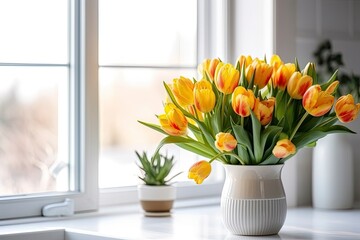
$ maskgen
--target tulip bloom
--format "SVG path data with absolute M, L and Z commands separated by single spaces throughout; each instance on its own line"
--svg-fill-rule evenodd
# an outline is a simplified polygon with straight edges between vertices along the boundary
M 309 88 L 308 89 L 305 93 L 302 100 L 302 104 L 305 110 L 311 115 L 315 117 L 323 116 L 325 114 L 330 111 L 334 102 L 334 98 L 331 94 L 326 91 L 322 91 L 320 85 L 314 85 Z
M 244 64 L 245 70 L 252 62 L 253 61 L 251 56 L 249 55 L 247 56 L 241 55 L 238 59 L 237 61 L 239 64 L 241 70 Z
M 283 139 L 278 141 L 272 152 L 275 157 L 280 158 L 285 158 L 292 154 L 295 154 L 296 150 L 296 148 L 294 144 L 288 139 Z
M 201 80 L 195 84 L 194 93 L 194 99 L 195 105 L 198 110 L 203 113 L 207 113 L 211 111 L 214 108 L 216 100 L 215 93 L 213 92 L 211 83 L 206 80 Z
M 211 164 L 207 161 L 203 160 L 196 163 L 189 169 L 188 176 L 189 179 L 193 179 L 196 183 L 197 184 L 201 184 L 209 175 L 211 171 Z
M 270 64 L 273 68 L 272 78 L 276 77 L 275 76 L 276 71 L 278 70 L 280 66 L 284 64 L 280 57 L 281 56 L 279 56 L 275 54 L 270 58 Z
M 254 84 L 258 86 L 260 90 L 261 89 L 267 85 L 272 75 L 273 67 L 268 64 L 257 59 L 255 59 L 251 65 L 247 67 L 246 72 L 246 77 L 248 81 L 249 82 L 250 82 L 255 72 L 254 80 Z
M 286 90 L 285 89 L 291 76 L 295 71 L 295 65 L 293 64 L 284 64 L 286 65 L 281 65 L 276 71 L 273 80 L 273 86 L 278 88 L 282 90 Z
M 235 112 L 239 115 L 243 117 L 247 117 L 251 114 L 250 110 L 253 110 L 255 105 L 255 98 L 254 94 L 252 90 L 246 90 L 244 87 L 240 86 L 235 89 L 233 94 L 232 97 L 232 107 Z
M 214 77 L 214 81 L 216 86 L 219 91 L 225 94 L 231 94 L 238 85 L 240 76 L 240 74 L 238 70 L 230 64 L 228 62 L 227 64 L 220 62 L 217 66 Z
M 226 152 L 230 152 L 234 149 L 235 149 L 237 145 L 237 140 L 229 133 L 225 133 L 221 132 L 216 135 L 216 139 L 215 144 L 216 148 L 222 152 L 224 151 Z
M 215 73 L 218 63 L 220 63 L 220 60 L 217 58 L 213 58 L 215 59 L 208 59 L 204 60 L 202 64 L 199 65 L 198 70 L 202 75 L 204 78 L 206 72 L 210 78 L 210 80 L 213 80 L 214 78 Z
M 287 87 L 287 91 L 291 98 L 296 99 L 302 99 L 307 89 L 313 84 L 313 78 L 307 75 L 302 76 L 300 72 L 294 72 L 291 76 L 288 83 Z
M 267 100 L 260 101 L 259 99 L 256 99 L 255 108 L 254 107 L 254 112 L 259 121 L 260 121 L 261 125 L 265 126 L 265 125 L 269 124 L 272 119 L 275 103 L 275 98 L 272 97 Z
M 347 94 L 349 95 L 342 96 L 338 99 L 335 105 L 335 111 L 338 118 L 341 122 L 346 123 L 350 122 L 356 119 L 359 113 L 360 107 L 360 103 L 355 104 L 353 96 L 351 94 Z
M 166 104 L 164 109 L 166 113 L 159 116 L 158 117 L 161 126 L 164 131 L 170 135 L 175 136 L 181 136 L 186 134 L 187 132 L 188 121 L 187 120 L 183 113 L 173 104 L 171 103 L 167 103 L 169 104 Z
M 335 81 L 333 82 L 329 85 L 325 91 L 330 94 L 334 94 L 336 90 L 338 85 L 339 85 L 339 81 Z
M 189 79 L 181 76 L 180 78 L 173 79 L 173 84 L 171 85 L 172 91 L 177 101 L 180 105 L 184 107 L 189 106 L 194 104 L 194 99 L 193 95 L 194 83 Z

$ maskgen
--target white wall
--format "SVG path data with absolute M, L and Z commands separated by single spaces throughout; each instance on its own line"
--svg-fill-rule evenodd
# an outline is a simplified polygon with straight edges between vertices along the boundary
M 356 0 L 296 0 L 296 54 L 302 67 L 309 61 L 314 61 L 313 56 L 314 51 L 322 40 L 326 39 L 330 39 L 333 45 L 333 51 L 342 53 L 344 62 L 347 70 L 351 71 L 360 76 L 360 1 Z M 360 174 L 357 174 L 360 170 L 360 121 L 358 120 L 347 126 L 359 133 L 358 135 L 349 135 L 347 136 L 352 145 L 354 151 L 355 161 L 354 172 L 355 170 L 355 201 L 360 202 Z

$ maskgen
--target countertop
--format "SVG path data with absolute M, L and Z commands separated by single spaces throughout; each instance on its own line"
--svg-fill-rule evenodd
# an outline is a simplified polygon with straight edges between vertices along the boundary
M 103 208 L 99 212 L 93 213 L 77 214 L 76 216 L 63 218 L 39 218 L 40 222 L 13 224 L 0 226 L 0 240 L 1 238 L 1 233 L 8 233 L 22 231 L 40 230 L 50 228 L 64 228 L 84 230 L 111 237 L 115 237 L 121 239 L 179 239 L 183 240 L 198 239 L 330 239 L 360 239 L 360 209 L 345 210 L 339 211 L 318 210 L 311 208 L 288 208 L 287 217 L 284 225 L 278 235 L 259 237 L 232 236 L 222 224 L 219 204 L 204 206 L 175 208 L 170 217 L 145 217 L 142 213 L 138 205 L 134 205 Z

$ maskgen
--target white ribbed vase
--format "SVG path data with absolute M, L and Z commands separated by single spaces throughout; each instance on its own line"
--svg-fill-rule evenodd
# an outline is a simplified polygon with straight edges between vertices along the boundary
M 259 165 L 255 166 L 237 165 L 224 165 L 226 173 L 226 177 L 222 193 L 221 202 L 221 208 L 223 223 L 232 234 L 241 235 L 270 235 L 277 234 L 283 225 L 286 217 L 287 209 L 286 198 L 281 178 L 281 172 L 283 165 Z

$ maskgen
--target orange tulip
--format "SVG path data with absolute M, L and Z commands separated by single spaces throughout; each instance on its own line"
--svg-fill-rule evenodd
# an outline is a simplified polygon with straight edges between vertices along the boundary
M 201 161 L 200 161 L 191 166 L 190 170 L 189 168 L 188 177 L 189 179 L 193 179 L 196 183 L 197 184 L 201 184 L 209 175 L 211 171 L 211 164 L 207 161 L 203 160 Z
M 275 103 L 275 98 L 272 97 L 267 100 L 260 101 L 259 99 L 256 99 L 255 108 L 254 107 L 254 112 L 256 116 L 259 120 L 261 124 L 261 125 L 265 126 L 265 125 L 269 124 L 272 119 Z
M 296 146 L 288 139 L 283 139 L 278 141 L 272 152 L 275 157 L 280 158 L 285 158 L 292 154 L 295 154 L 296 150 Z
M 246 72 L 246 77 L 248 81 L 249 82 L 250 82 L 255 72 L 254 80 L 254 84 L 258 86 L 260 90 L 261 89 L 266 86 L 270 79 L 272 74 L 273 68 L 273 67 L 266 63 L 257 59 L 255 59 L 252 63 L 252 64 L 247 67 Z
M 220 61 L 218 58 L 213 58 L 215 59 L 208 59 L 204 60 L 202 64 L 199 65 L 198 70 L 202 75 L 204 78 L 206 72 L 212 81 L 214 78 L 215 73 L 217 65 L 221 62 Z
M 294 72 L 291 76 L 288 83 L 287 87 L 287 91 L 292 98 L 295 99 L 302 99 L 307 89 L 313 84 L 313 78 L 307 75 L 302 76 L 300 72 Z
M 330 94 L 334 94 L 339 84 L 339 81 L 335 81 L 333 82 L 329 85 L 325 91 Z
M 172 91 L 177 101 L 180 105 L 184 107 L 189 106 L 194 104 L 194 99 L 193 94 L 194 84 L 190 79 L 180 76 L 182 77 L 173 79 L 173 84 L 171 85 Z
M 207 113 L 211 111 L 214 108 L 216 100 L 215 93 L 213 92 L 211 83 L 206 80 L 201 80 L 195 84 L 194 93 L 194 99 L 196 108 L 203 113 Z
M 234 90 L 232 97 L 232 107 L 235 112 L 239 115 L 243 117 L 246 117 L 250 115 L 250 110 L 253 110 L 255 105 L 255 98 L 254 94 L 252 90 L 246 90 L 244 87 L 240 86 Z
M 335 105 L 335 111 L 338 118 L 341 122 L 346 123 L 350 122 L 356 119 L 359 113 L 360 107 L 360 103 L 355 104 L 353 96 L 351 94 L 347 94 L 349 95 L 342 96 L 338 99 Z
M 278 88 L 282 90 L 286 90 L 285 89 L 291 76 L 295 71 L 295 65 L 293 64 L 286 64 L 280 66 L 275 73 L 273 80 L 273 86 Z
M 169 104 L 166 104 L 164 109 L 166 113 L 159 116 L 158 117 L 161 126 L 164 131 L 170 135 L 175 136 L 181 136 L 186 134 L 187 132 L 188 121 L 187 120 L 183 113 L 173 104 L 171 103 L 167 103 Z
M 225 94 L 231 94 L 238 85 L 240 74 L 238 70 L 230 64 L 228 63 L 226 64 L 222 62 L 220 62 L 217 66 L 214 77 L 214 81 L 216 86 L 219 91 Z
M 226 152 L 230 152 L 234 149 L 235 149 L 237 145 L 237 141 L 236 140 L 230 133 L 225 133 L 221 132 L 216 135 L 216 139 L 215 144 L 216 148 L 222 152 L 224 151 Z
M 305 93 L 302 100 L 302 104 L 306 111 L 311 115 L 317 117 L 322 116 L 328 112 L 330 111 L 334 102 L 334 98 L 331 94 L 326 91 L 322 91 L 320 85 L 314 85 L 309 88 L 308 89 Z

